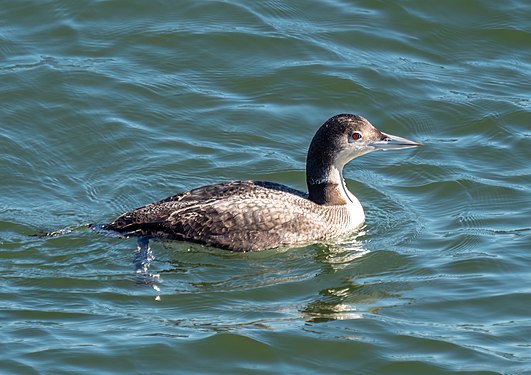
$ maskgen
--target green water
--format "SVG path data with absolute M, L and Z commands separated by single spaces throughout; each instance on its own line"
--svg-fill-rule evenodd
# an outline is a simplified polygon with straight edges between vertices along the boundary
M 3 1 L 0 10 L 0 366 L 1 374 L 142 373 L 349 373 L 362 374 L 531 373 L 531 213 L 530 142 L 531 4 L 527 1 L 289 1 L 137 1 Z M 249 179 L 276 181 L 305 191 L 304 157 L 313 133 L 329 116 L 346 112 L 361 114 L 383 131 L 423 142 L 424 148 L 374 153 L 352 161 L 345 169 L 346 182 L 365 207 L 368 225 L 356 241 L 237 255 L 185 243 L 151 243 L 154 261 L 146 273 L 135 273 L 136 241 L 99 235 L 81 227 L 88 222 L 105 222 L 130 209 L 194 187 L 222 181 Z M 36 232 L 73 228 L 72 232 L 56 237 L 35 237 Z

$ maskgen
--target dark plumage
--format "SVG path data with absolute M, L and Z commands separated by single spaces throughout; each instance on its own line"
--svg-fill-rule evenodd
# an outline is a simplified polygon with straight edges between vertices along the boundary
M 100 228 L 135 236 L 143 236 L 194 242 L 234 251 L 250 251 L 333 239 L 345 234 L 362 225 L 364 220 L 363 210 L 359 202 L 346 188 L 341 172 L 344 164 L 353 158 L 380 148 L 402 148 L 418 146 L 419 144 L 402 138 L 391 136 L 381 132 L 360 116 L 346 114 L 332 117 L 318 130 L 309 148 L 307 164 L 307 181 L 310 195 L 280 184 L 256 181 L 238 181 L 205 186 L 185 192 L 125 213 L 109 224 L 102 224 Z

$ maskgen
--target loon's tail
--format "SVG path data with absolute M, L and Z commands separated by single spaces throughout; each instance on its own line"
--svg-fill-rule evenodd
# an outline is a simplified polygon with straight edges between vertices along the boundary
M 130 237 L 127 234 L 118 232 L 115 227 L 111 224 L 102 224 L 90 223 L 89 225 L 88 223 L 88 228 L 97 233 L 102 234 L 109 236 L 122 238 L 126 238 Z

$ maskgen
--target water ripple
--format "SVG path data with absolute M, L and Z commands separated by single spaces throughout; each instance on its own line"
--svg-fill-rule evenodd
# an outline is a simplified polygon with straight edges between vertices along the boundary
M 79 4 L 51 0 L 44 2 L 4 1 L 0 9 L 1 145 L 0 253 L 2 338 L 1 367 L 7 373 L 114 373 L 191 371 L 198 372 L 352 372 L 353 367 L 364 373 L 525 373 L 529 371 L 529 247 L 531 231 L 529 224 L 529 56 L 528 2 L 348 2 L 210 1 L 185 4 L 113 1 Z M 359 112 L 384 131 L 421 141 L 425 147 L 396 153 L 375 153 L 353 161 L 345 170 L 348 185 L 365 206 L 367 221 L 362 232 L 342 242 L 246 254 L 232 254 L 196 245 L 153 242 L 139 250 L 134 240 L 103 236 L 86 229 L 85 223 L 107 221 L 127 210 L 197 186 L 227 180 L 257 178 L 305 189 L 304 163 L 307 146 L 316 128 L 327 118 L 339 112 Z M 44 231 L 62 234 L 54 237 L 34 236 Z

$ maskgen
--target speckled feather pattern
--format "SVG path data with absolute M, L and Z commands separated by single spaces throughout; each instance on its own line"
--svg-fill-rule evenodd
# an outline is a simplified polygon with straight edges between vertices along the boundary
M 248 251 L 327 240 L 341 236 L 355 228 L 360 223 L 354 223 L 349 214 L 347 205 L 341 206 L 329 206 L 319 205 L 307 199 L 307 194 L 280 184 L 255 181 L 237 181 L 202 187 L 185 192 L 145 206 L 124 214 L 108 225 L 103 228 L 137 236 L 151 236 L 165 239 L 190 241 L 234 251 Z

